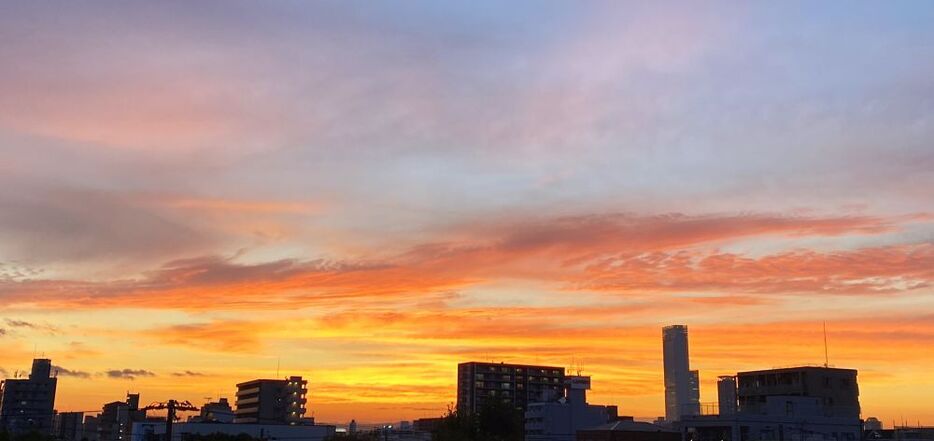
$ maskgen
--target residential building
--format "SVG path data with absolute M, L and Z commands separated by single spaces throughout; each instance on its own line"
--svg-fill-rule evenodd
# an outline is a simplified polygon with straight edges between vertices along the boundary
M 146 412 L 139 409 L 139 394 L 128 394 L 125 401 L 116 401 L 108 403 L 104 405 L 102 411 L 98 416 L 96 423 L 97 427 L 98 441 L 126 441 L 130 439 L 132 424 L 146 420 Z
M 681 441 L 681 435 L 678 431 L 655 424 L 651 423 L 634 421 L 632 417 L 623 417 L 616 421 L 605 424 L 597 427 L 579 430 L 576 436 L 576 441 Z
M 67 441 L 80 441 L 83 436 L 83 428 L 84 412 L 60 412 L 53 415 L 53 425 L 52 436 L 58 440 Z
M 530 403 L 551 401 L 563 396 L 565 377 L 564 367 L 544 366 L 500 363 L 466 362 L 458 365 L 457 411 L 471 413 L 479 411 L 485 404 L 494 401 L 504 402 L 524 411 Z
M 670 422 L 678 421 L 682 415 L 695 415 L 700 412 L 699 395 L 699 373 L 695 370 L 691 370 L 689 360 L 688 329 L 683 325 L 671 325 L 663 328 L 663 352 L 666 420 Z
M 721 414 L 684 416 L 678 425 L 686 441 L 855 441 L 861 439 L 863 428 L 859 413 L 857 374 L 856 370 L 806 366 L 802 367 L 743 372 L 736 375 L 736 402 L 718 406 Z M 717 383 L 721 399 L 731 396 L 727 389 L 730 382 Z M 726 413 L 722 409 L 735 408 L 736 412 Z
M 57 379 L 52 374 L 51 359 L 33 359 L 31 371 L 28 378 L 21 378 L 7 379 L 0 382 L 0 428 L 14 434 L 32 432 L 51 434 Z
M 278 423 L 270 424 L 253 424 L 243 423 L 237 424 L 215 423 L 177 423 L 173 425 L 173 439 L 186 439 L 192 435 L 205 435 L 222 434 L 234 436 L 245 434 L 255 439 L 270 440 L 321 441 L 332 439 L 335 433 L 335 426 L 329 425 L 291 425 Z M 165 438 L 165 422 L 138 422 L 133 425 L 131 441 L 146 441 Z
M 585 392 L 591 388 L 591 378 L 587 376 L 566 376 L 564 386 L 565 395 L 555 401 L 530 403 L 525 413 L 525 425 L 526 441 L 574 441 L 576 433 L 580 430 L 605 424 L 618 418 L 618 411 L 616 406 L 588 405 Z
M 282 380 L 260 379 L 238 384 L 235 418 L 233 423 L 242 424 L 270 424 L 305 425 L 314 424 L 313 419 L 305 418 L 307 398 L 307 381 L 300 376 L 292 376 Z

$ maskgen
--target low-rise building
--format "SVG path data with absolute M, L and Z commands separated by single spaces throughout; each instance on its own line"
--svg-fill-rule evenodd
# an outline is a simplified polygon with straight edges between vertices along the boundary
M 224 423 L 234 423 L 235 414 L 227 399 L 222 397 L 216 402 L 210 402 L 203 405 L 200 410 L 200 415 L 189 417 L 188 422 L 197 423 L 207 423 L 211 422 Z
M 173 439 L 184 439 L 191 435 L 201 435 L 222 434 L 234 436 L 244 434 L 257 439 L 266 440 L 312 441 L 324 441 L 332 437 L 335 432 L 335 426 L 327 425 L 298 425 L 276 424 L 250 424 L 244 423 L 236 424 L 214 423 L 177 423 L 172 426 Z M 133 425 L 131 441 L 150 441 L 164 438 L 165 432 L 165 422 L 140 422 Z
M 563 397 L 556 400 L 547 402 L 530 403 L 525 414 L 525 423 L 526 441 L 574 441 L 576 433 L 580 430 L 605 424 L 618 418 L 618 411 L 616 406 L 608 406 L 587 404 L 586 392 L 591 386 L 591 380 L 589 376 L 569 376 L 565 378 Z
M 632 417 L 624 417 L 616 421 L 601 426 L 577 431 L 576 441 L 681 441 L 681 435 L 678 431 L 655 424 L 651 423 L 634 421 Z
M 720 414 L 685 416 L 678 425 L 686 441 L 856 441 L 861 439 L 863 428 L 859 413 L 857 374 L 856 370 L 806 366 L 802 367 L 745 372 L 738 373 L 736 377 L 737 390 L 735 394 L 728 390 L 729 380 L 718 384 L 719 397 L 722 401 L 735 395 L 737 402 L 719 403 Z M 737 409 L 727 414 L 724 409 Z

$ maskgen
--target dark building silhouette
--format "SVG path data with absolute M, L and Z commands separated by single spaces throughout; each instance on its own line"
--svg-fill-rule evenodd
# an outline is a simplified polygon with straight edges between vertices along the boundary
M 700 412 L 698 372 L 690 369 L 689 359 L 688 328 L 683 325 L 671 325 L 663 328 L 663 350 L 666 420 L 671 422 L 679 421 L 682 415 L 696 415 Z
M 200 410 L 200 414 L 189 418 L 188 422 L 199 422 L 208 423 L 212 422 L 225 423 L 232 423 L 234 420 L 234 412 L 227 399 L 222 397 L 216 402 L 205 403 Z
M 287 424 L 291 425 L 306 424 L 313 424 L 313 420 L 305 418 L 307 398 L 307 380 L 303 380 L 301 376 L 292 376 L 282 380 L 260 379 L 238 384 L 235 418 L 233 423 L 246 424 Z
M 761 413 L 769 396 L 795 396 L 817 398 L 824 416 L 831 417 L 859 417 L 860 413 L 859 394 L 856 370 L 811 366 L 744 372 L 737 373 L 737 386 L 738 408 L 741 412 L 752 413 Z
M 746 441 L 769 440 L 858 441 L 864 436 L 858 399 L 857 370 L 807 366 L 791 368 L 741 372 L 734 377 L 721 377 L 718 388 L 720 400 L 737 400 L 719 404 L 720 414 L 700 415 L 685 415 L 678 424 L 686 441 Z M 729 391 L 732 384 L 736 390 Z
M 564 396 L 565 370 L 560 367 L 495 363 L 467 362 L 458 365 L 457 409 L 461 412 L 470 413 L 477 412 L 485 404 L 492 401 L 506 402 L 525 412 L 529 403 L 550 401 Z
M 55 414 L 53 418 L 53 428 L 52 433 L 53 437 L 63 441 L 80 441 L 83 436 L 83 426 L 84 412 L 61 412 Z
M 89 441 L 99 441 L 99 416 L 93 415 L 89 415 L 84 418 L 83 427 L 83 432 L 82 439 Z
M 735 376 L 720 376 L 717 383 L 718 389 L 718 409 L 720 415 L 733 415 L 737 410 L 737 385 Z
M 127 441 L 130 439 L 132 424 L 136 422 L 141 422 L 146 420 L 146 412 L 139 409 L 139 394 L 127 394 L 126 401 L 117 401 L 105 404 L 96 421 L 98 437 L 98 441 Z
M 29 377 L 24 379 L 20 378 L 8 379 L 0 382 L 0 428 L 14 434 L 31 432 L 35 431 L 41 434 L 51 434 L 57 378 L 51 376 L 51 359 L 34 359 Z
M 528 409 L 525 413 L 525 441 L 573 441 L 578 430 L 590 428 L 602 425 L 618 420 L 618 408 L 614 405 L 596 405 L 587 403 L 587 392 L 591 387 L 591 380 L 590 376 L 570 375 L 565 377 L 564 396 L 556 400 L 548 402 L 539 402 L 529 403 Z
M 578 430 L 576 436 L 576 441 L 681 441 L 681 434 L 677 431 L 662 427 L 651 423 L 634 421 L 632 417 L 622 417 L 617 421 L 588 429 Z

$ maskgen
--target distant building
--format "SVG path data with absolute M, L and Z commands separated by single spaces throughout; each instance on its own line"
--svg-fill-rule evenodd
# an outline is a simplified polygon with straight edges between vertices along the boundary
M 467 362 L 458 365 L 457 411 L 471 413 L 479 411 L 487 402 L 498 401 L 510 404 L 523 411 L 527 409 L 529 403 L 551 401 L 563 396 L 565 376 L 564 368 L 559 367 L 497 363 Z
M 682 415 L 696 415 L 700 413 L 699 394 L 699 375 L 697 371 L 690 369 L 689 358 L 688 331 L 687 327 L 683 325 L 671 325 L 663 328 L 663 352 L 666 420 L 670 422 L 678 421 Z
M 633 421 L 632 417 L 625 417 L 620 420 L 596 427 L 577 431 L 576 441 L 681 441 L 681 434 L 677 431 L 655 424 L 644 422 L 639 422 Z
M 588 405 L 585 392 L 591 388 L 591 380 L 589 376 L 566 376 L 564 386 L 565 396 L 553 401 L 537 403 L 529 403 L 525 416 L 525 425 L 526 441 L 574 441 L 576 433 L 580 430 L 605 424 L 618 419 L 618 411 L 616 406 Z
M 146 420 L 146 412 L 139 409 L 139 394 L 128 394 L 125 401 L 115 401 L 104 405 L 102 411 L 98 416 L 96 423 L 98 436 L 98 441 L 129 441 L 133 423 Z
M 41 434 L 51 434 L 57 378 L 51 376 L 51 359 L 33 359 L 32 368 L 28 378 L 23 379 L 19 378 L 9 379 L 0 382 L 0 429 L 16 434 L 18 433 L 37 432 Z
M 63 441 L 80 441 L 83 437 L 83 428 L 84 412 L 61 412 L 55 414 L 53 418 L 53 425 L 52 436 Z
M 324 441 L 332 438 L 335 433 L 335 426 L 327 425 L 290 425 L 277 423 L 273 424 L 258 424 L 192 423 L 178 423 L 173 425 L 173 438 L 186 439 L 191 435 L 203 435 L 222 434 L 235 436 L 245 434 L 256 439 L 269 440 Z M 131 441 L 148 441 L 154 439 L 164 438 L 165 422 L 140 422 L 133 425 Z
M 934 427 L 928 427 L 920 426 L 896 426 L 891 429 L 883 429 L 864 432 L 865 440 L 870 441 L 880 440 L 881 441 L 934 441 Z
M 313 424 L 313 419 L 305 418 L 307 398 L 307 381 L 298 376 L 292 376 L 282 380 L 260 379 L 238 384 L 235 418 L 233 423 L 242 424 L 286 424 L 290 425 Z
M 428 418 L 423 418 L 417 419 L 413 422 L 413 426 L 414 430 L 418 431 L 427 432 L 432 432 L 436 431 L 440 427 L 444 420 L 444 418 L 440 417 L 432 417 Z
M 878 418 L 874 417 L 867 417 L 864 422 L 864 431 L 880 431 L 884 429 L 882 422 Z
M 721 410 L 733 407 L 733 403 L 719 405 L 722 414 L 684 416 L 678 424 L 686 441 L 856 441 L 861 439 L 863 429 L 859 414 L 857 375 L 856 370 L 821 367 L 797 367 L 737 373 L 736 377 L 737 391 L 736 412 L 725 414 Z M 726 382 L 718 384 L 721 399 L 730 396 Z
M 227 399 L 222 397 L 216 402 L 205 403 L 201 408 L 199 415 L 190 417 L 188 422 L 199 423 L 217 422 L 218 423 L 233 423 L 235 416 L 235 414 Z

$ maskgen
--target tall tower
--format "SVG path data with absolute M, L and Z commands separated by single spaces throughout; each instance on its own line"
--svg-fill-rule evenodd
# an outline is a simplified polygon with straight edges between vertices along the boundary
M 683 325 L 671 325 L 663 328 L 663 350 L 666 420 L 671 422 L 680 420 L 682 415 L 699 415 L 699 398 L 698 375 L 697 371 L 691 371 L 689 362 L 688 333 L 687 327 Z

